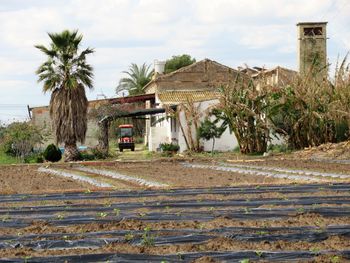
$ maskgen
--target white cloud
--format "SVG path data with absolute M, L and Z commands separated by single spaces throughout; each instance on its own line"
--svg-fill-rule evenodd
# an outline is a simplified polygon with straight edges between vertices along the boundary
M 36 44 L 49 44 L 48 32 L 56 32 L 65 29 L 78 29 L 84 36 L 83 45 L 95 47 L 96 53 L 87 60 L 95 67 L 95 91 L 87 94 L 89 98 L 94 98 L 102 90 L 109 96 L 114 95 L 114 87 L 131 62 L 140 64 L 144 62 L 152 63 L 154 59 L 165 59 L 177 54 L 187 53 L 199 59 L 207 57 L 234 67 L 243 63 L 273 66 L 277 63 L 286 66 L 296 65 L 296 23 L 302 21 L 329 20 L 328 29 L 330 59 L 344 53 L 350 49 L 350 31 L 348 27 L 350 23 L 350 0 L 292 0 L 251 0 L 247 1 L 233 0 L 181 0 L 175 1 L 153 0 L 71 0 L 49 1 L 42 0 L 30 1 L 20 1 L 15 0 L 2 3 L 0 10 L 0 24 L 2 37 L 0 44 L 0 86 L 2 94 L 1 103 L 4 99 L 25 102 L 29 104 L 46 104 L 49 97 L 41 94 L 41 85 L 36 83 L 35 69 L 46 58 L 32 46 Z

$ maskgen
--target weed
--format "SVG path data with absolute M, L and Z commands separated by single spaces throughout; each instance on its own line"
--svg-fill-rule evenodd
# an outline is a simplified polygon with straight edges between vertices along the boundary
M 146 216 L 148 214 L 144 213 L 139 213 L 139 216 L 142 217 Z
M 266 231 L 259 231 L 255 234 L 260 235 L 267 235 L 270 233 Z
M 251 209 L 246 207 L 245 209 L 244 207 L 244 210 L 245 214 L 249 214 L 252 213 Z
M 333 255 L 333 257 L 332 255 L 330 259 L 332 263 L 340 263 L 341 261 L 340 262 L 340 257 L 335 255 Z
M 7 222 L 11 221 L 11 218 L 9 214 L 8 213 L 6 214 L 1 217 L 1 221 L 3 222 Z
M 87 194 L 91 194 L 93 192 L 89 189 L 87 189 L 87 191 L 86 189 L 84 193 Z
M 263 257 L 263 252 L 261 251 L 255 251 L 256 255 L 260 258 Z
M 177 254 L 176 254 L 179 260 L 184 260 L 184 257 L 182 253 L 181 252 L 177 252 Z
M 203 230 L 205 226 L 204 224 L 199 224 L 194 227 L 197 229 Z
M 298 214 L 302 214 L 305 213 L 305 209 L 302 207 L 300 207 L 296 209 L 296 211 Z
M 317 253 L 321 250 L 318 248 L 312 247 L 308 250 L 313 253 Z
M 242 263 L 250 263 L 250 260 L 248 259 L 243 259 L 238 262 Z
M 150 235 L 151 229 L 151 227 L 147 226 L 148 227 L 144 228 L 144 231 L 142 235 L 142 242 L 141 240 L 142 245 L 147 246 L 154 246 L 154 237 L 151 233 Z
M 109 213 L 104 212 L 101 212 L 96 215 L 99 217 L 104 218 L 109 215 L 107 214 Z
M 57 214 L 56 218 L 59 220 L 62 220 L 66 217 L 62 214 Z
M 125 240 L 129 242 L 130 241 L 134 239 L 134 235 L 131 233 L 127 233 L 127 235 L 126 233 L 124 237 L 125 239 Z
M 113 211 L 116 216 L 119 216 L 120 214 L 120 209 L 116 208 L 114 208 Z
M 111 205 L 112 205 L 110 201 L 108 201 L 104 203 L 104 207 L 111 207 Z

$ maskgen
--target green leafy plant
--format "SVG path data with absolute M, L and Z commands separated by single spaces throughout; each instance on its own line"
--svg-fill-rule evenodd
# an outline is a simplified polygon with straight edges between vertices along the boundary
M 212 155 L 213 156 L 215 144 L 215 138 L 220 138 L 223 133 L 226 129 L 226 127 L 224 126 L 219 126 L 217 125 L 218 119 L 212 121 L 207 117 L 200 125 L 198 132 L 198 136 L 203 139 L 208 140 L 206 141 L 213 140 L 211 153 Z
M 144 231 L 142 235 L 142 242 L 141 240 L 142 245 L 147 246 L 154 246 L 154 235 L 153 235 L 149 232 L 151 232 L 151 227 L 147 226 L 148 227 L 144 228 Z
M 333 255 L 333 257 L 332 255 L 330 259 L 332 263 L 340 263 L 341 262 L 341 258 L 339 256 L 335 255 Z
M 120 209 L 116 208 L 114 208 L 113 211 L 116 216 L 119 216 L 120 214 Z
M 160 145 L 160 149 L 164 152 L 177 152 L 180 148 L 178 144 L 170 143 L 161 143 Z
M 131 233 L 126 233 L 128 234 L 125 234 L 124 238 L 126 239 L 124 240 L 128 242 L 134 239 L 134 235 Z
M 165 73 L 169 73 L 177 70 L 185 66 L 191 65 L 192 64 L 196 62 L 196 59 L 191 57 L 190 55 L 184 54 L 182 55 L 172 56 L 172 58 L 167 60 L 165 66 Z
M 48 145 L 43 154 L 45 160 L 52 162 L 57 162 L 61 160 L 62 156 L 62 154 L 60 150 L 56 145 L 52 144 Z
M 38 152 L 40 153 L 32 153 L 25 157 L 24 160 L 25 163 L 42 163 L 44 162 L 44 158 L 42 153 Z
M 99 217 L 104 218 L 108 216 L 108 213 L 104 212 L 101 212 L 96 215 Z
M 41 130 L 31 124 L 27 122 L 14 122 L 5 127 L 1 127 L 0 139 L 1 147 L 4 152 L 8 155 L 13 156 L 19 158 L 24 162 L 25 158 L 32 154 L 34 149 L 37 145 L 41 144 L 43 140 L 43 136 L 41 134 Z

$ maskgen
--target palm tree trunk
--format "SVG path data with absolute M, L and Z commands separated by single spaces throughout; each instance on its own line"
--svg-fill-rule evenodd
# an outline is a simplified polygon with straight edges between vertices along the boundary
M 79 158 L 79 152 L 77 148 L 76 143 L 67 143 L 66 141 L 64 148 L 65 146 L 64 155 L 65 159 L 63 160 L 66 162 L 77 161 Z

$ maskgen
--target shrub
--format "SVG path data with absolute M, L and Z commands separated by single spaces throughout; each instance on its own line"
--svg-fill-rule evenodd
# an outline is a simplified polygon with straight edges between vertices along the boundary
M 62 159 L 62 154 L 60 150 L 56 145 L 52 144 L 49 144 L 51 145 L 48 145 L 43 154 L 45 160 L 53 162 L 57 162 Z
M 96 156 L 95 155 L 91 153 L 86 151 L 83 151 L 79 153 L 80 157 L 79 155 L 79 160 L 84 161 L 88 161 L 95 160 L 96 158 Z
M 160 143 L 160 148 L 162 152 L 162 155 L 166 157 L 170 157 L 180 149 L 178 148 L 180 148 L 178 144 L 168 143 L 162 143 L 161 145 Z
M 98 147 L 94 147 L 96 148 L 91 148 L 91 151 L 92 153 L 95 157 L 95 159 L 105 159 L 109 156 L 108 153 L 107 153 Z
M 25 164 L 26 163 L 42 163 L 44 162 L 44 158 L 42 153 L 33 153 L 29 155 L 24 159 Z
M 164 143 L 160 144 L 160 147 L 163 152 L 177 152 L 180 148 L 178 144 L 168 143 Z
M 6 127 L 2 127 L 0 136 L 2 149 L 7 155 L 14 156 L 23 160 L 33 152 L 33 149 L 36 145 L 41 143 L 43 138 L 42 139 L 41 131 L 31 124 L 27 122 L 15 122 L 10 124 Z
M 104 151 L 98 147 L 94 147 L 96 148 L 90 148 L 89 150 L 81 151 L 79 152 L 80 156 L 79 159 L 83 161 L 89 161 L 94 160 L 105 159 L 110 155 L 104 152 L 106 151 Z

